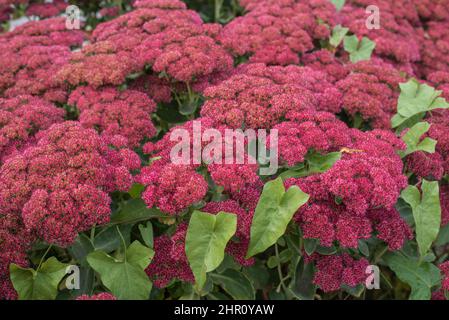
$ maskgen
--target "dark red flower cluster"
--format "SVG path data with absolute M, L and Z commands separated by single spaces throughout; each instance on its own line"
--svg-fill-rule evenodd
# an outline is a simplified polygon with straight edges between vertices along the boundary
M 315 70 L 324 72 L 327 76 L 329 81 L 333 83 L 337 81 L 345 78 L 350 72 L 349 68 L 336 58 L 334 54 L 328 50 L 322 49 L 310 53 L 306 53 L 301 59 L 301 63 Z
M 31 243 L 34 237 L 24 228 L 20 217 L 4 217 L 0 213 L 0 300 L 13 300 L 17 298 L 17 294 L 12 285 L 9 276 L 9 267 L 12 262 L 22 267 L 28 267 L 28 261 L 27 252 L 31 247 Z
M 435 153 L 416 152 L 408 156 L 406 164 L 409 171 L 414 173 L 416 176 L 430 180 L 441 180 L 445 174 L 449 174 L 449 114 L 446 110 L 442 111 L 437 110 L 431 116 L 426 119 L 431 125 L 430 129 L 422 138 L 428 137 L 437 141 L 436 149 Z
M 213 161 L 216 155 L 208 162 L 200 155 L 197 160 L 193 151 L 196 137 L 194 131 L 195 124 L 201 124 L 198 134 L 203 134 L 205 130 L 215 128 L 225 137 L 224 128 L 214 127 L 211 118 L 200 118 L 174 128 L 155 144 L 149 143 L 144 146 L 144 151 L 149 154 L 155 160 L 148 166 L 143 168 L 138 178 L 140 183 L 147 187 L 142 196 L 149 207 L 156 206 L 165 212 L 172 214 L 179 214 L 191 205 L 203 199 L 207 192 L 208 186 L 205 176 L 197 172 L 201 165 L 205 165 L 212 181 L 217 185 L 222 187 L 227 191 L 236 192 L 248 185 L 258 181 L 257 170 L 257 164 L 249 164 L 248 155 L 243 155 L 243 164 L 225 164 L 225 152 L 218 156 L 221 161 Z M 173 164 L 171 156 L 174 147 L 179 144 L 187 150 L 188 156 L 187 163 Z M 174 141 L 172 135 L 176 135 L 176 130 L 184 130 L 190 141 Z M 210 142 L 202 140 L 200 148 L 205 147 Z M 234 144 L 236 137 L 230 143 Z
M 449 52 L 449 36 L 447 33 L 449 26 L 449 18 L 444 21 L 431 21 L 426 24 L 426 36 L 421 43 L 421 50 L 422 60 L 419 66 L 419 69 L 423 76 L 429 76 L 432 72 L 441 71 L 449 72 L 449 60 L 448 56 Z
M 38 3 L 31 3 L 26 10 L 26 16 L 36 16 L 42 18 L 48 18 L 57 16 L 66 10 L 69 4 L 63 0 L 53 0 L 52 2 Z
M 281 65 L 295 64 L 299 63 L 299 55 L 313 49 L 315 41 L 327 39 L 330 34 L 330 30 L 336 23 L 336 9 L 330 1 L 322 0 L 303 1 L 291 0 L 265 0 L 261 1 L 240 1 L 247 10 L 246 14 L 233 20 L 225 26 L 219 40 L 236 56 L 251 55 L 250 61 Z
M 423 21 L 436 20 L 440 21 L 445 20 L 449 20 L 449 9 L 445 0 L 412 0 L 420 17 Z
M 56 124 L 46 131 L 41 131 L 38 135 L 39 142 L 18 155 L 7 160 L 0 170 L 0 216 L 7 220 L 22 218 L 26 229 L 45 241 L 63 246 L 71 244 L 79 232 L 90 228 L 95 224 L 103 224 L 109 221 L 110 209 L 110 199 L 108 193 L 115 190 L 128 191 L 133 181 L 130 170 L 140 168 L 140 160 L 137 154 L 125 148 L 111 149 L 94 130 L 82 128 L 80 124 L 75 122 L 65 122 L 61 124 Z
M 379 238 L 387 242 L 391 250 L 395 250 L 401 248 L 405 240 L 411 238 L 412 234 L 410 229 L 394 208 L 401 191 L 407 184 L 407 178 L 402 174 L 403 165 L 400 157 L 396 154 L 396 150 L 405 148 L 400 140 L 388 131 L 375 131 L 364 133 L 354 129 L 348 129 L 349 143 L 346 147 L 342 148 L 343 156 L 332 168 L 324 173 L 297 179 L 290 179 L 286 181 L 287 186 L 297 185 L 305 192 L 311 195 L 311 201 L 300 209 L 295 218 L 303 231 L 304 237 L 319 239 L 322 246 L 330 246 L 337 240 L 341 246 L 354 248 L 358 247 L 358 240 L 370 238 L 375 229 L 379 234 Z
M 247 127 L 252 128 L 270 128 L 284 118 L 289 111 L 310 110 L 320 110 L 332 112 L 339 112 L 341 107 L 341 93 L 328 81 L 324 73 L 305 67 L 291 65 L 286 67 L 276 66 L 269 67 L 264 64 L 246 64 L 236 70 L 234 75 L 217 86 L 212 86 L 206 89 L 204 93 L 207 99 L 201 110 L 201 114 L 211 118 L 218 123 L 225 124 L 233 128 Z
M 59 18 L 46 20 L 29 22 L 17 28 L 13 31 L 0 35 L 0 59 L 2 63 L 0 67 L 0 93 L 8 97 L 27 94 L 43 96 L 45 100 L 63 102 L 66 98 L 66 88 L 61 87 L 57 84 L 55 76 L 62 66 L 69 61 L 71 47 L 80 46 L 84 38 L 83 32 L 76 30 L 67 30 L 65 26 L 65 19 Z
M 360 116 L 364 120 L 370 123 L 373 128 L 387 129 L 391 128 L 391 119 L 396 112 L 397 105 L 397 101 L 399 94 L 399 83 L 406 82 L 396 69 L 380 60 L 372 59 L 368 61 L 362 61 L 347 67 L 350 72 L 347 77 L 337 82 L 336 86 L 340 89 L 343 94 L 343 109 L 352 117 Z
M 60 80 L 64 80 L 73 85 L 87 83 L 95 87 L 108 84 L 117 85 L 123 83 L 127 75 L 142 71 L 146 66 L 150 66 L 154 73 L 164 75 L 176 81 L 191 83 L 230 69 L 233 63 L 231 56 L 214 40 L 221 28 L 217 25 L 204 24 L 196 12 L 186 9 L 185 4 L 179 1 L 168 0 L 160 1 L 138 1 L 135 5 L 137 9 L 98 26 L 93 33 L 93 43 L 83 48 L 81 52 L 74 53 L 69 64 L 62 69 L 58 76 Z
M 365 272 L 369 264 L 368 260 L 364 258 L 357 260 L 353 259 L 350 255 L 345 253 L 346 254 L 339 255 L 321 256 L 317 254 L 312 255 L 308 260 L 315 261 L 317 270 L 314 276 L 313 283 L 317 285 L 325 292 L 330 292 L 338 290 L 344 285 L 350 287 L 354 287 L 360 284 L 364 284 L 366 280 L 367 276 Z
M 395 1 L 379 0 L 375 1 L 367 0 L 352 0 L 347 2 L 341 11 L 342 25 L 349 28 L 350 32 L 356 35 L 360 38 L 364 36 L 374 41 L 376 45 L 374 53 L 386 61 L 390 61 L 399 69 L 410 74 L 414 73 L 414 64 L 421 59 L 420 46 L 423 36 L 423 31 L 418 28 L 414 28 L 413 23 L 418 23 L 417 14 L 410 1 Z M 380 11 L 380 28 L 371 30 L 366 27 L 366 23 L 370 13 L 366 13 L 366 8 L 371 5 L 376 5 Z
M 91 87 L 79 87 L 71 93 L 68 103 L 77 107 L 80 112 L 79 121 L 84 127 L 97 129 L 102 135 L 112 137 L 119 135 L 123 136 L 128 139 L 128 145 L 131 147 L 137 147 L 144 138 L 155 136 L 156 130 L 151 120 L 151 113 L 155 111 L 156 107 L 156 103 L 145 94 L 141 92 L 133 90 L 128 90 L 120 91 L 114 87 L 105 87 L 97 90 Z
M 173 280 L 179 280 L 194 283 L 194 276 L 189 266 L 185 252 L 185 240 L 187 229 L 187 224 L 180 224 L 175 232 L 172 236 L 165 234 L 154 239 L 154 246 L 155 254 L 152 261 L 146 269 L 146 272 L 153 282 L 155 286 L 160 288 L 165 287 Z
M 65 112 L 46 101 L 36 97 L 28 96 L 19 96 L 9 99 L 4 99 L 0 98 L 0 164 L 4 162 L 6 158 L 13 155 L 34 142 L 34 135 L 40 130 L 48 129 L 52 124 L 62 122 Z
M 283 121 L 272 128 L 278 130 L 278 147 L 281 160 L 291 167 L 296 164 L 304 162 L 304 158 L 309 151 L 313 150 L 324 154 L 330 152 L 338 151 L 342 148 L 350 144 L 350 137 L 348 134 L 348 129 L 346 124 L 338 120 L 333 114 L 325 112 L 306 111 L 304 112 L 290 112 L 286 117 L 292 121 Z

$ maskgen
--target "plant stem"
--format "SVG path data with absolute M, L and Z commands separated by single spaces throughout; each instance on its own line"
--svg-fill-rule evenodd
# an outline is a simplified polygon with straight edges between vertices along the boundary
M 275 254 L 278 261 L 277 268 L 278 273 L 280 281 L 279 285 L 276 290 L 279 294 L 281 287 L 285 290 L 286 290 L 286 287 L 284 283 L 285 278 L 284 277 L 282 273 L 282 270 L 279 256 L 279 252 L 277 242 L 275 245 Z
M 47 249 L 43 256 L 42 257 L 36 270 L 37 271 L 39 270 L 42 264 L 44 259 L 52 247 L 53 246 L 51 243 L 50 245 Z

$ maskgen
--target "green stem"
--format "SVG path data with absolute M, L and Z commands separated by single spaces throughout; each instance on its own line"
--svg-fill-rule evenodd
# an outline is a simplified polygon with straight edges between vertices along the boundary
M 214 9 L 215 9 L 214 16 L 214 20 L 215 22 L 219 22 L 221 15 L 221 10 L 223 2 L 223 0 L 215 0 L 215 4 Z
M 50 245 L 47 249 L 43 256 L 42 257 L 36 270 L 37 271 L 39 270 L 42 264 L 44 259 L 52 247 L 53 246 L 51 243 Z
M 285 278 L 284 277 L 282 271 L 279 254 L 279 251 L 277 243 L 275 245 L 275 254 L 278 262 L 277 267 L 278 274 L 280 281 L 280 282 L 276 290 L 279 294 L 281 287 L 285 290 L 286 290 L 286 287 L 284 283 Z

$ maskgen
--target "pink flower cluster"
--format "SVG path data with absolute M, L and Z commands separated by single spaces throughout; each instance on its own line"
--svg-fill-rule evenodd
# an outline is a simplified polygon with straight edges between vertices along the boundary
M 394 68 L 380 60 L 363 61 L 347 66 L 350 72 L 347 77 L 337 82 L 336 86 L 340 89 L 343 94 L 343 109 L 352 117 L 360 116 L 364 120 L 370 123 L 373 128 L 387 129 L 391 128 L 391 119 L 396 112 L 397 105 L 397 101 L 399 94 L 399 83 L 405 82 L 398 71 Z
M 421 42 L 422 52 L 422 61 L 420 65 L 420 71 L 425 77 L 436 71 L 442 71 L 449 72 L 449 60 L 448 56 L 449 50 L 449 37 L 446 31 L 449 26 L 449 17 L 444 21 L 429 21 L 426 26 L 427 30 L 425 39 Z
M 368 260 L 364 258 L 357 260 L 353 259 L 349 254 L 345 253 L 341 255 L 321 256 L 317 254 L 312 255 L 308 260 L 311 261 L 315 261 L 317 270 L 314 276 L 313 283 L 320 287 L 325 292 L 330 292 L 338 290 L 344 285 L 350 287 L 354 287 L 360 284 L 364 284 L 367 276 L 365 272 L 369 264 Z
M 230 69 L 233 63 L 231 56 L 220 46 L 215 38 L 220 30 L 220 26 L 204 24 L 197 13 L 185 8 L 185 4 L 179 1 L 163 1 L 140 1 L 135 3 L 136 9 L 105 23 L 99 24 L 93 33 L 93 43 L 84 47 L 81 52 L 74 53 L 69 64 L 64 67 L 59 74 L 58 78 L 73 85 L 87 83 L 95 87 L 108 84 L 117 85 L 123 83 L 127 75 L 141 71 L 148 65 L 157 74 L 163 74 L 176 81 L 191 83 Z
M 247 154 L 244 159 L 244 164 L 227 164 L 223 161 L 219 163 L 203 163 L 203 158 L 197 159 L 199 163 L 195 163 L 193 158 L 194 138 L 195 140 L 193 129 L 194 123 L 201 123 L 201 134 L 207 129 L 214 128 L 212 119 L 207 118 L 200 118 L 174 128 L 155 144 L 149 143 L 144 146 L 144 152 L 151 155 L 154 160 L 149 166 L 143 168 L 138 178 L 139 182 L 147 187 L 142 196 L 149 207 L 156 206 L 165 212 L 172 214 L 179 214 L 191 205 L 202 200 L 208 191 L 208 185 L 205 175 L 197 172 L 201 165 L 205 166 L 210 177 L 215 184 L 222 187 L 227 191 L 236 192 L 248 185 L 259 181 L 257 174 L 257 165 L 248 163 Z M 178 144 L 178 141 L 172 141 L 171 134 L 178 129 L 186 130 L 190 139 L 184 146 L 191 157 L 187 164 L 172 164 L 170 154 L 174 146 Z M 209 141 L 202 141 L 202 147 L 207 145 Z M 224 126 L 217 129 L 224 133 Z M 224 161 L 225 154 L 220 155 Z
M 19 96 L 9 99 L 0 98 L 0 164 L 9 157 L 20 151 L 20 150 L 34 142 L 34 135 L 40 130 L 48 129 L 52 124 L 62 122 L 65 112 L 46 101 L 36 97 L 28 96 Z
M 307 68 L 291 65 L 286 67 L 278 66 L 269 66 L 260 63 L 243 65 L 237 69 L 231 77 L 218 85 L 207 88 L 204 93 L 207 99 L 201 110 L 201 115 L 212 118 L 216 123 L 225 124 L 233 128 L 247 127 L 252 128 L 270 128 L 284 118 L 289 111 L 312 110 L 320 110 L 334 112 L 339 112 L 341 107 L 341 93 L 328 81 L 324 73 Z
M 79 119 L 80 123 L 85 127 L 90 128 L 95 128 L 103 135 L 111 137 L 120 135 L 128 139 L 128 145 L 132 147 L 137 147 L 144 138 L 149 138 L 155 135 L 156 131 L 151 119 L 151 113 L 155 111 L 156 107 L 156 103 L 145 94 L 134 90 L 128 90 L 120 91 L 114 87 L 105 87 L 97 90 L 91 87 L 79 87 L 71 93 L 68 103 L 77 107 L 80 112 Z
M 327 39 L 330 34 L 330 28 L 336 24 L 336 9 L 330 1 L 322 0 L 301 1 L 291 0 L 278 1 L 274 0 L 265 0 L 261 1 L 240 1 L 247 10 L 246 14 L 233 20 L 225 26 L 220 36 L 220 40 L 234 55 L 239 56 L 251 55 L 250 61 L 281 65 L 295 64 L 299 63 L 299 54 L 304 53 L 313 49 L 315 41 Z
M 48 18 L 57 16 L 66 10 L 68 3 L 63 0 L 53 0 L 52 2 L 46 3 L 33 3 L 29 5 L 26 11 L 27 16 L 36 16 L 42 18 Z
M 307 53 L 302 56 L 301 63 L 315 70 L 324 72 L 327 76 L 329 81 L 333 83 L 339 80 L 346 78 L 350 71 L 349 68 L 332 53 L 329 50 L 323 49 L 309 53 Z
M 4 217 L 0 215 L 0 300 L 13 300 L 17 298 L 17 294 L 12 285 L 9 278 L 9 267 L 12 262 L 22 267 L 28 267 L 27 251 L 32 247 L 30 245 L 34 238 L 24 227 L 20 217 Z
M 447 174 L 449 174 L 449 114 L 446 110 L 440 111 L 436 110 L 431 116 L 426 119 L 431 125 L 430 130 L 423 136 L 431 138 L 437 141 L 436 149 L 435 153 L 416 152 L 407 157 L 407 168 L 417 176 L 423 178 L 430 180 L 440 180 Z
M 304 237 L 319 239 L 322 246 L 330 246 L 337 240 L 342 247 L 358 248 L 358 240 L 370 238 L 375 229 L 378 233 L 378 237 L 388 243 L 390 249 L 396 250 L 401 248 L 405 240 L 412 237 L 411 230 L 398 214 L 394 207 L 402 189 L 407 186 L 407 179 L 402 172 L 403 166 L 400 157 L 396 155 L 396 149 L 404 147 L 394 134 L 388 131 L 375 131 L 364 133 L 354 129 L 348 129 L 350 144 L 343 148 L 343 156 L 341 160 L 335 163 L 333 167 L 324 173 L 310 176 L 305 178 L 291 179 L 286 181 L 287 186 L 297 185 L 305 192 L 311 195 L 311 201 L 300 209 L 295 217 L 304 233 Z
M 83 32 L 78 30 L 67 30 L 65 26 L 65 20 L 61 18 L 56 18 L 38 21 L 29 22 L 9 32 L 0 35 L 0 60 L 4 63 L 0 64 L 0 93 L 8 97 L 26 94 L 43 96 L 45 100 L 63 102 L 66 98 L 66 88 L 59 86 L 56 81 L 55 76 L 62 66 L 68 62 L 70 57 L 70 48 L 81 45 L 84 38 Z
M 155 254 L 152 261 L 146 269 L 146 272 L 155 286 L 160 288 L 165 287 L 173 280 L 179 280 L 194 283 L 194 276 L 189 266 L 185 252 L 185 240 L 187 229 L 187 224 L 180 224 L 172 236 L 165 234 L 154 239 L 154 246 Z
M 129 171 L 140 168 L 140 160 L 137 154 L 125 148 L 111 149 L 106 143 L 93 129 L 83 129 L 79 123 L 67 121 L 61 124 L 55 124 L 49 130 L 39 132 L 37 144 L 28 148 L 20 154 L 7 160 L 0 170 L 0 216 L 7 220 L 21 218 L 26 229 L 45 241 L 63 246 L 71 244 L 76 237 L 78 232 L 86 230 L 97 224 L 103 224 L 109 221 L 111 199 L 107 193 L 116 190 L 127 191 L 134 180 Z
M 283 121 L 272 128 L 278 130 L 278 144 L 279 154 L 283 162 L 292 167 L 296 164 L 302 163 L 307 153 L 312 150 L 325 154 L 325 153 L 337 151 L 350 144 L 350 137 L 347 133 L 348 128 L 345 123 L 338 120 L 333 114 L 325 112 L 307 111 L 303 112 L 290 112 L 286 117 L 292 121 Z
M 414 28 L 414 23 L 419 23 L 416 11 L 410 1 L 404 0 L 397 1 L 379 0 L 374 1 L 368 0 L 353 0 L 347 1 L 341 12 L 341 24 L 350 29 L 350 32 L 356 35 L 360 38 L 364 36 L 372 40 L 376 43 L 375 54 L 383 59 L 387 62 L 390 61 L 399 69 L 410 74 L 414 74 L 414 68 L 413 64 L 419 61 L 421 57 L 420 51 L 420 47 L 424 34 L 423 30 L 418 28 Z M 366 8 L 371 5 L 375 5 L 379 8 L 381 17 L 380 20 L 381 25 L 379 29 L 367 29 L 366 22 L 370 14 L 366 12 Z

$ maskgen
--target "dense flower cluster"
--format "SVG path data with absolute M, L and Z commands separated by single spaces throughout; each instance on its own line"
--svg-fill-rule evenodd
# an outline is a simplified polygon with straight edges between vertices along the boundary
M 263 64 L 247 64 L 236 70 L 234 75 L 217 86 L 212 86 L 206 89 L 204 93 L 207 99 L 202 108 L 201 114 L 211 118 L 217 122 L 235 128 L 245 127 L 256 128 L 269 128 L 284 118 L 289 111 L 310 110 L 320 110 L 334 112 L 340 111 L 341 105 L 341 94 L 332 84 L 328 82 L 324 73 L 306 67 L 292 66 L 285 67 L 277 66 L 267 66 Z
M 65 113 L 64 110 L 57 108 L 53 105 L 39 98 L 30 96 L 19 96 L 9 99 L 4 99 L 0 98 L 0 165 L 8 157 L 34 142 L 34 135 L 40 130 L 48 129 L 54 123 L 62 122 Z
M 129 146 L 134 147 L 138 146 L 143 138 L 155 136 L 156 130 L 151 120 L 151 114 L 156 108 L 155 102 L 142 92 L 131 90 L 120 91 L 114 87 L 104 88 L 96 90 L 90 87 L 79 87 L 71 93 L 68 103 L 77 107 L 80 112 L 79 119 L 80 123 L 85 127 L 90 128 L 95 128 L 104 135 L 112 137 L 116 135 L 121 135 L 128 139 Z
M 354 248 L 358 247 L 358 240 L 370 238 L 375 229 L 379 234 L 379 238 L 387 242 L 392 250 L 400 249 L 405 240 L 412 237 L 411 231 L 405 222 L 400 217 L 394 207 L 402 189 L 407 186 L 407 179 L 402 173 L 403 166 L 400 158 L 396 154 L 395 149 L 404 147 L 394 135 L 388 131 L 376 131 L 364 133 L 353 129 L 348 130 L 350 144 L 345 147 L 343 157 L 331 169 L 324 173 L 310 176 L 305 178 L 290 179 L 286 182 L 288 186 L 297 185 L 307 193 L 311 195 L 311 201 L 300 209 L 295 218 L 303 230 L 305 238 L 312 238 L 319 239 L 322 246 L 330 246 L 337 240 L 341 246 Z
M 343 94 L 343 109 L 352 117 L 360 116 L 364 120 L 370 123 L 373 128 L 387 129 L 391 127 L 391 119 L 396 112 L 397 100 L 399 93 L 399 83 L 404 82 L 398 70 L 381 61 L 372 60 L 368 61 L 362 61 L 348 67 L 350 72 L 347 77 L 341 80 L 336 84 Z
M 57 16 L 66 10 L 68 3 L 63 0 L 53 0 L 52 2 L 42 3 L 31 3 L 28 7 L 26 11 L 27 16 L 36 16 L 42 18 L 48 18 Z
M 272 0 L 264 0 L 262 1 L 240 1 L 248 9 L 246 14 L 233 20 L 224 28 L 220 38 L 224 45 L 237 56 L 251 55 L 250 61 L 281 65 L 296 64 L 300 61 L 298 54 L 313 50 L 315 41 L 327 39 L 330 33 L 329 29 L 336 24 L 336 10 L 330 1 L 322 0 L 303 1 L 291 0 L 278 1 Z
M 74 85 L 82 83 L 87 83 L 95 87 L 108 84 L 117 85 L 125 81 L 126 76 L 143 70 L 145 66 L 149 66 L 157 74 L 163 74 L 177 81 L 191 83 L 220 72 L 226 71 L 232 67 L 232 57 L 214 40 L 221 28 L 217 25 L 204 24 L 196 12 L 186 9 L 185 4 L 179 1 L 166 1 L 138 1 L 135 5 L 135 10 L 100 25 L 95 29 L 92 36 L 93 43 L 83 48 L 81 52 L 74 53 L 70 59 L 71 63 L 64 67 L 58 75 L 59 79 Z
M 180 224 L 172 236 L 165 234 L 154 239 L 154 246 L 155 254 L 153 259 L 149 266 L 146 268 L 146 272 L 153 281 L 154 285 L 161 288 L 167 286 L 171 281 L 175 279 L 190 282 L 194 282 L 193 274 L 189 266 L 185 252 L 184 246 L 187 229 L 187 224 Z
M 28 267 L 28 261 L 27 252 L 31 247 L 31 243 L 34 238 L 24 227 L 20 217 L 10 217 L 6 218 L 0 215 L 0 299 L 12 300 L 17 298 L 17 294 L 12 285 L 9 278 L 9 267 L 12 262 L 22 267 Z
M 414 27 L 413 23 L 418 21 L 416 12 L 410 2 L 405 0 L 397 1 L 380 0 L 376 1 L 364 0 L 350 0 L 343 8 L 341 12 L 342 24 L 350 29 L 350 31 L 360 37 L 365 36 L 372 40 L 376 43 L 375 54 L 386 61 L 390 61 L 396 65 L 399 69 L 410 74 L 414 74 L 414 68 L 413 64 L 417 62 L 421 59 L 420 46 L 423 36 L 423 30 Z M 371 5 L 375 5 L 379 8 L 381 17 L 380 20 L 381 25 L 379 29 L 367 29 L 366 22 L 369 16 L 366 12 L 366 8 Z
M 222 187 L 227 191 L 236 192 L 248 185 L 258 181 L 257 170 L 257 165 L 249 164 L 248 156 L 244 155 L 244 164 L 225 164 L 225 153 L 220 155 L 221 162 L 206 163 L 204 158 L 194 159 L 194 124 L 201 124 L 200 132 L 213 128 L 213 121 L 207 117 L 188 122 L 181 126 L 175 127 L 157 143 L 149 143 L 144 146 L 144 151 L 149 154 L 155 160 L 148 166 L 143 168 L 138 180 L 147 187 L 142 196 L 149 207 L 156 206 L 169 214 L 180 214 L 182 210 L 203 199 L 207 192 L 208 186 L 205 176 L 197 172 L 202 164 L 206 165 L 208 173 L 215 184 Z M 172 163 L 171 153 L 174 147 L 179 144 L 189 151 L 187 163 L 177 164 Z M 177 130 L 184 130 L 188 133 L 189 141 L 172 141 L 172 134 Z M 202 141 L 203 148 L 209 141 Z M 224 138 L 224 126 L 221 131 Z M 228 143 L 234 143 L 234 139 Z
M 129 170 L 139 168 L 140 160 L 136 154 L 127 149 L 112 149 L 91 129 L 85 129 L 75 122 L 65 122 L 61 124 L 56 124 L 46 131 L 41 131 L 38 135 L 39 140 L 37 144 L 27 149 L 22 153 L 7 160 L 0 170 L 0 214 L 5 220 L 22 218 L 26 229 L 47 242 L 65 246 L 73 242 L 78 232 L 88 229 L 95 224 L 108 223 L 110 211 L 110 199 L 107 193 L 116 190 L 127 191 L 133 180 Z
M 345 78 L 350 72 L 349 68 L 345 66 L 342 62 L 337 59 L 336 56 L 329 51 L 324 49 L 305 54 L 302 58 L 301 61 L 304 65 L 310 67 L 315 70 L 322 71 L 327 75 L 329 81 L 333 83 L 337 81 Z
M 59 86 L 56 81 L 55 76 L 62 66 L 68 62 L 70 57 L 70 48 L 81 45 L 84 39 L 83 32 L 78 30 L 67 30 L 65 26 L 65 20 L 61 18 L 55 18 L 39 21 L 34 21 L 21 26 L 11 32 L 0 34 L 0 59 L 2 63 L 0 67 L 0 93 L 8 97 L 26 94 L 43 96 L 46 100 L 62 102 L 66 99 L 66 88 Z
M 305 111 L 307 112 L 291 112 L 286 116 L 292 121 L 284 121 L 272 128 L 277 129 L 279 137 L 278 140 L 279 154 L 282 161 L 286 162 L 287 165 L 292 167 L 296 164 L 304 162 L 305 155 L 311 150 L 322 153 L 337 151 L 350 144 L 350 137 L 347 133 L 347 126 L 332 114 L 325 112 Z
M 339 290 L 343 284 L 350 287 L 354 287 L 359 284 L 364 284 L 367 276 L 365 271 L 369 264 L 368 260 L 364 258 L 357 260 L 353 259 L 349 254 L 344 254 L 340 255 L 336 255 L 326 256 L 314 255 L 308 259 L 316 262 L 317 271 L 314 276 L 313 282 L 321 288 L 325 292 L 329 292 Z
M 425 39 L 422 42 L 422 62 L 420 66 L 420 71 L 425 77 L 436 71 L 449 71 L 449 61 L 448 57 L 449 49 L 449 37 L 446 31 L 449 26 L 449 20 L 441 22 L 439 21 L 432 21 L 427 24 L 427 30 Z
M 424 137 L 428 137 L 437 141 L 436 149 L 435 153 L 416 152 L 407 157 L 407 168 L 417 176 L 423 178 L 430 180 L 440 180 L 447 174 L 449 174 L 449 113 L 436 111 L 434 114 L 426 119 L 431 125 L 429 130 Z

